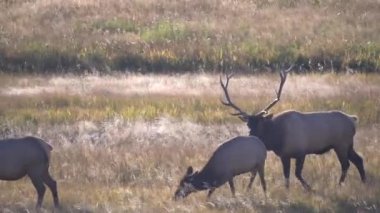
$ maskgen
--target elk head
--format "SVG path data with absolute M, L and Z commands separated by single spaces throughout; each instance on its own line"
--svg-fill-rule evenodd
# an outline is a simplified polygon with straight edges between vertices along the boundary
M 193 172 L 193 169 L 190 165 L 187 170 L 184 176 L 181 180 L 179 186 L 178 186 L 174 196 L 174 200 L 179 200 L 177 199 L 183 198 L 187 196 L 191 193 L 197 191 L 193 183 L 194 181 L 194 177 L 198 174 L 197 170 L 196 172 Z
M 263 133 L 263 129 L 266 122 L 267 121 L 271 120 L 273 115 L 268 113 L 269 111 L 280 99 L 283 87 L 287 77 L 288 72 L 289 73 L 293 66 L 286 70 L 281 70 L 280 75 L 280 83 L 278 91 L 276 91 L 276 97 L 269 105 L 259 112 L 255 114 L 249 114 L 240 109 L 238 106 L 233 103 L 228 93 L 228 87 L 229 81 L 233 76 L 233 74 L 226 74 L 225 78 L 226 78 L 225 84 L 220 76 L 220 83 L 225 95 L 225 100 L 221 101 L 223 105 L 233 108 L 236 111 L 230 114 L 239 117 L 242 121 L 246 122 L 250 130 L 250 135 L 254 135 L 260 137 Z

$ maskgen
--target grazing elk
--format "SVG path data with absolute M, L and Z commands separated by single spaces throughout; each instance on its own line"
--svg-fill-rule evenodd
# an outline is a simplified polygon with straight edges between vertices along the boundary
M 251 188 L 253 182 L 257 172 L 258 172 L 261 180 L 261 183 L 264 193 L 266 192 L 266 185 L 264 177 L 264 167 L 266 156 L 266 150 L 265 146 L 260 139 L 254 136 L 238 136 L 227 141 L 218 147 L 208 162 L 200 172 L 193 172 L 192 166 L 188 167 L 187 172 L 180 182 L 174 196 L 175 200 L 188 196 L 190 193 L 203 190 L 209 190 L 208 195 L 209 198 L 216 188 L 228 181 L 232 194 L 235 195 L 235 191 L 233 179 L 236 176 L 244 173 L 251 172 L 251 177 L 247 189 Z
M 45 184 L 49 187 L 52 193 L 55 207 L 59 207 L 56 181 L 50 176 L 49 171 L 50 151 L 53 149 L 50 145 L 41 139 L 33 137 L 24 137 L 24 138 L 0 140 L 0 180 L 5 180 L 10 181 L 17 180 L 27 175 L 29 176 L 37 192 L 38 196 L 36 208 L 40 208 L 43 200 L 44 194 L 46 189 L 44 185 Z
M 234 109 L 236 112 L 231 114 L 239 117 L 242 121 L 246 122 L 250 130 L 249 134 L 259 137 L 264 143 L 267 149 L 272 151 L 282 159 L 283 171 L 286 180 L 285 185 L 289 189 L 290 163 L 290 159 L 295 157 L 296 161 L 295 175 L 307 191 L 312 189 L 302 176 L 302 172 L 305 156 L 309 154 L 322 154 L 333 148 L 340 162 L 342 171 L 339 183 L 340 185 L 344 181 L 351 161 L 357 168 L 361 177 L 362 182 L 366 182 L 366 177 L 362 159 L 355 151 L 353 145 L 357 118 L 339 111 L 330 111 L 305 113 L 294 111 L 286 111 L 273 116 L 273 114 L 268 114 L 268 110 L 276 104 L 280 99 L 283 86 L 286 80 L 287 74 L 291 68 L 289 69 L 280 73 L 281 80 L 276 99 L 263 110 L 256 114 L 251 115 L 243 111 L 231 101 L 227 88 L 232 75 L 226 75 L 226 83 L 224 83 L 220 77 L 220 83 L 224 93 L 226 101 L 222 101 L 223 104 Z

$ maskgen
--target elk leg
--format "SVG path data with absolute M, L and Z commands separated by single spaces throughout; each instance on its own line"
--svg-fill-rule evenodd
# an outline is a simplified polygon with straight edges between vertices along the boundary
M 207 198 L 209 199 L 215 190 L 215 188 L 211 188 L 208 193 Z
M 257 173 L 257 169 L 256 168 L 251 171 L 251 176 L 250 181 L 247 188 L 247 192 L 250 188 L 251 190 L 252 184 L 255 178 Z
M 54 205 L 57 209 L 59 206 L 59 202 L 57 190 L 57 184 L 55 180 L 51 177 L 48 171 L 47 170 L 43 178 L 44 183 L 48 186 L 52 194 L 54 202 Z
M 285 179 L 285 185 L 287 189 L 289 188 L 289 184 L 290 170 L 290 158 L 285 157 L 281 157 L 281 159 L 283 167 L 283 172 Z
M 353 146 L 351 146 L 348 153 L 348 157 L 351 162 L 356 166 L 360 174 L 362 182 L 365 183 L 366 181 L 366 177 L 363 163 L 363 159 L 357 154 L 353 148 Z
M 348 169 L 350 165 L 348 158 L 348 152 L 343 152 L 339 150 L 335 150 L 336 153 L 341 164 L 342 173 L 339 182 L 339 184 L 342 184 L 344 181 L 346 177 Z
M 36 207 L 37 209 L 41 208 L 42 203 L 43 199 L 46 190 L 46 186 L 45 188 L 42 178 L 33 174 L 28 174 L 37 192 L 38 196 Z
M 258 171 L 261 182 L 262 188 L 265 195 L 266 198 L 266 182 L 264 176 L 265 176 L 264 173 L 264 165 L 262 165 L 260 166 Z
M 233 196 L 235 197 L 235 189 L 233 179 L 232 177 L 228 182 Z
M 305 158 L 305 156 L 301 156 L 301 157 L 296 158 L 296 165 L 295 174 L 297 178 L 302 184 L 304 188 L 308 191 L 311 191 L 311 188 L 309 184 L 303 179 L 302 175 L 302 171 Z

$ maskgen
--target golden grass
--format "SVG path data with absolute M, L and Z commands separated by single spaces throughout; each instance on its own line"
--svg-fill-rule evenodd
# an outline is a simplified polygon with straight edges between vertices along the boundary
M 281 102 L 274 109 L 275 113 L 288 108 L 318 110 L 326 110 L 327 104 L 317 104 L 335 100 L 330 109 L 334 106 L 359 115 L 360 124 L 355 140 L 355 149 L 363 156 L 369 182 L 363 186 L 355 167 L 351 165 L 345 185 L 339 187 L 340 166 L 333 152 L 320 156 L 309 156 L 305 161 L 304 176 L 317 192 L 310 194 L 306 193 L 293 175 L 294 165 L 292 170 L 290 191 L 285 190 L 280 160 L 273 154 L 269 152 L 266 167 L 266 177 L 268 188 L 267 200 L 265 200 L 258 179 L 251 191 L 246 192 L 245 188 L 249 180 L 249 174 L 236 177 L 237 197 L 233 199 L 227 185 L 217 189 L 212 198 L 207 201 L 205 192 L 195 193 L 183 201 L 173 202 L 172 197 L 179 180 L 189 164 L 200 170 L 213 151 L 222 141 L 237 135 L 245 135 L 249 132 L 244 124 L 228 115 L 228 109 L 223 108 L 219 102 L 220 94 L 218 76 L 208 75 L 146 76 L 88 76 L 78 79 L 70 76 L 56 77 L 31 76 L 27 78 L 2 75 L 0 112 L 1 117 L 0 134 L 2 138 L 32 135 L 40 136 L 53 145 L 51 172 L 58 182 L 63 212 L 276 212 L 343 212 L 378 211 L 380 196 L 380 159 L 377 148 L 380 144 L 379 119 L 361 118 L 371 111 L 366 106 L 375 111 L 379 101 L 379 76 L 375 75 L 289 75 Z M 238 76 L 231 80 L 231 94 L 244 109 L 259 109 L 272 99 L 278 83 L 278 76 L 272 75 L 257 76 Z M 29 180 L 25 179 L 15 182 L 0 182 L 0 208 L 9 212 L 20 212 L 33 211 L 35 203 L 35 192 Z M 158 110 L 170 108 L 178 110 L 178 115 L 159 113 L 152 119 L 147 119 L 143 116 L 133 119 L 123 116 L 117 109 L 133 107 Z M 46 110 L 57 112 L 62 109 L 71 111 L 78 108 L 88 112 L 90 116 L 59 122 L 37 118 Z M 38 122 L 15 122 L 12 117 L 22 113 L 28 109 Z M 107 108 L 114 108 L 114 116 L 94 118 L 94 109 L 107 111 Z M 53 203 L 49 191 L 46 192 L 43 212 L 51 212 Z M 220 120 L 208 120 L 207 115 L 216 116 L 214 110 L 219 108 Z M 95 96 L 100 102 L 90 102 Z M 35 86 L 42 89 L 35 93 Z M 247 93 L 240 87 L 247 86 Z M 175 89 L 170 93 L 172 83 Z M 147 90 L 151 85 L 155 90 Z M 196 108 L 200 111 L 190 113 Z
M 335 70 L 361 69 L 365 71 L 379 71 L 379 26 L 375 20 L 379 20 L 379 3 L 375 0 L 364 0 L 338 1 L 325 0 L 317 1 L 305 0 L 301 1 L 287 0 L 264 1 L 260 0 L 247 1 L 215 0 L 205 2 L 201 0 L 160 1 L 144 0 L 121 1 L 117 0 L 104 1 L 94 0 L 69 0 L 64 2 L 55 0 L 18 1 L 0 1 L 0 54 L 4 56 L 1 65 L 2 69 L 33 71 L 40 72 L 39 68 L 45 71 L 78 70 L 89 70 L 98 69 L 102 71 L 129 69 L 143 71 L 176 71 L 227 69 L 241 69 L 251 72 L 252 69 L 261 69 L 269 65 L 277 65 L 285 63 L 294 63 L 312 70 L 321 69 L 330 71 L 332 62 Z
M 224 186 L 217 190 L 213 198 L 207 202 L 205 192 L 200 192 L 192 195 L 184 201 L 176 202 L 172 201 L 172 196 L 180 178 L 189 164 L 199 169 L 205 163 L 212 152 L 221 141 L 238 134 L 246 134 L 245 126 L 241 124 L 212 125 L 212 126 L 163 119 L 156 122 L 142 122 L 132 123 L 116 120 L 111 124 L 105 124 L 98 126 L 94 124 L 78 124 L 78 126 L 61 126 L 40 131 L 41 136 L 48 139 L 54 146 L 51 172 L 59 184 L 60 195 L 64 212 L 102 212 L 106 211 L 113 212 L 129 211 L 134 212 L 165 212 L 169 211 L 182 212 L 190 211 L 215 212 L 227 212 L 231 211 L 244 212 L 254 211 L 261 212 L 281 210 L 286 212 L 299 211 L 323 211 L 332 212 L 350 210 L 358 211 L 379 208 L 379 172 L 378 164 L 380 160 L 376 150 L 379 143 L 378 125 L 359 129 L 355 146 L 358 151 L 364 158 L 369 180 L 368 184 L 364 185 L 359 181 L 359 175 L 354 167 L 350 168 L 346 184 L 340 188 L 337 184 L 340 173 L 340 165 L 332 152 L 321 157 L 312 156 L 308 157 L 305 164 L 304 175 L 316 191 L 315 195 L 306 193 L 291 174 L 291 188 L 288 193 L 284 187 L 279 158 L 270 153 L 267 160 L 266 175 L 268 186 L 268 197 L 266 203 L 257 179 L 252 191 L 244 192 L 250 176 L 244 175 L 237 178 L 237 198 L 232 198 L 228 186 Z M 0 187 L 2 194 L 0 198 L 2 204 L 15 211 L 21 206 L 33 210 L 35 194 L 28 179 L 17 182 L 1 182 Z M 45 206 L 48 211 L 53 205 L 47 192 Z M 105 133 L 96 129 L 108 129 Z M 25 134 L 23 130 L 18 135 Z
M 205 74 L 193 75 L 189 74 L 179 75 L 123 75 L 119 74 L 112 76 L 96 76 L 92 75 L 80 77 L 66 76 L 47 76 L 13 77 L 9 75 L 1 75 L 1 81 L 3 86 L 0 90 L 0 97 L 4 100 L 0 104 L 0 119 L 6 122 L 21 124 L 26 122 L 37 123 L 70 123 L 83 120 L 89 120 L 98 122 L 118 116 L 130 120 L 142 119 L 150 120 L 165 116 L 205 123 L 239 121 L 225 115 L 230 111 L 219 103 L 222 96 L 218 75 Z M 379 83 L 380 79 L 378 75 L 365 74 L 349 75 L 323 74 L 325 75 L 290 75 L 284 89 L 282 104 L 273 109 L 276 112 L 292 109 L 303 111 L 328 110 L 343 110 L 349 113 L 358 115 L 361 119 L 360 124 L 365 125 L 380 121 L 380 111 L 378 107 L 380 91 Z M 231 97 L 250 114 L 259 111 L 274 98 L 279 79 L 277 75 L 237 76 L 231 80 L 230 89 Z

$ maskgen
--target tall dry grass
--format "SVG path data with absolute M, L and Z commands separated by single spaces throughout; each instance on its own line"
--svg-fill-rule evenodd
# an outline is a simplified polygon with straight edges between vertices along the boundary
M 337 1 L 325 0 L 318 1 L 304 0 L 300 1 L 290 0 L 283 1 L 279 0 L 272 1 L 254 0 L 235 1 L 229 0 L 216 1 L 186 0 L 174 1 L 162 0 L 158 1 L 144 0 L 121 1 L 77 0 L 60 1 L 56 0 L 19 0 L 0 2 L 0 51 L 1 59 L 0 68 L 6 71 L 22 71 L 49 72 L 90 70 L 97 69 L 103 71 L 118 70 L 153 71 L 158 72 L 200 70 L 211 71 L 217 69 L 237 69 L 253 72 L 261 71 L 266 67 L 289 63 L 296 63 L 301 70 L 343 71 L 360 68 L 364 71 L 379 71 L 379 33 L 380 29 L 378 23 L 380 7 L 377 0 L 364 0 Z
M 199 192 L 180 202 L 173 202 L 172 196 L 180 178 L 188 166 L 192 165 L 199 169 L 205 163 L 212 152 L 222 141 L 237 135 L 246 134 L 246 128 L 244 124 L 204 125 L 165 118 L 152 122 L 129 122 L 116 118 L 98 125 L 91 122 L 80 122 L 72 125 L 44 126 L 34 129 L 23 130 L 15 128 L 13 134 L 17 136 L 28 134 L 40 135 L 54 145 L 51 171 L 59 184 L 60 196 L 64 212 L 120 212 L 124 211 L 135 212 L 200 212 L 239 212 L 256 211 L 260 212 L 275 211 L 291 212 L 296 211 L 334 212 L 357 211 L 376 211 L 379 205 L 379 158 L 376 148 L 379 144 L 378 125 L 358 129 L 355 147 L 364 158 L 369 180 L 366 185 L 362 184 L 355 168 L 350 168 L 346 184 L 340 188 L 337 183 L 340 175 L 340 166 L 333 152 L 319 157 L 309 155 L 305 164 L 304 175 L 316 191 L 314 194 L 307 194 L 292 174 L 290 192 L 285 189 L 281 171 L 280 160 L 271 153 L 267 156 L 266 177 L 269 190 L 266 201 L 257 181 L 252 191 L 245 192 L 245 188 L 249 179 L 249 175 L 243 175 L 237 178 L 237 198 L 232 197 L 227 186 L 219 188 L 211 200 L 206 201 L 206 193 Z M 17 182 L 2 182 L 0 186 L 2 193 L 0 198 L 2 206 L 16 212 L 25 209 L 33 210 L 35 193 L 28 179 Z M 52 207 L 52 201 L 47 192 L 44 208 L 49 212 Z
M 304 176 L 317 192 L 307 194 L 293 175 L 294 165 L 292 170 L 290 191 L 285 190 L 280 160 L 273 154 L 269 152 L 266 167 L 266 178 L 269 191 L 265 200 L 257 179 L 252 190 L 246 193 L 245 188 L 249 180 L 249 174 L 237 177 L 237 197 L 233 199 L 227 186 L 219 187 L 210 200 L 206 200 L 206 193 L 198 192 L 179 202 L 173 202 L 172 197 L 179 180 L 189 164 L 200 170 L 220 142 L 234 136 L 247 134 L 247 127 L 237 119 L 231 119 L 227 109 L 220 106 L 219 113 L 223 120 L 208 120 L 202 117 L 213 116 L 220 99 L 218 76 L 206 75 L 150 76 L 131 75 L 127 76 L 86 76 L 80 79 L 68 76 L 39 76 L 17 77 L 6 75 L 1 76 L 0 98 L 1 138 L 34 135 L 44 138 L 53 145 L 51 172 L 58 182 L 63 212 L 278 212 L 377 212 L 380 204 L 380 159 L 377 149 L 380 141 L 379 120 L 364 117 L 359 110 L 368 107 L 376 111 L 379 102 L 378 87 L 380 79 L 375 75 L 329 75 L 289 76 L 281 102 L 274 108 L 275 112 L 289 108 L 323 110 L 319 102 L 337 101 L 341 107 L 344 102 L 349 112 L 359 114 L 360 121 L 355 139 L 355 148 L 364 159 L 368 180 L 368 184 L 361 184 L 359 175 L 354 166 L 350 168 L 345 185 L 339 187 L 340 165 L 333 152 L 320 156 L 308 156 L 305 163 Z M 248 111 L 255 105 L 258 109 L 270 102 L 278 82 L 278 76 L 274 75 L 257 76 L 238 76 L 231 80 L 231 96 Z M 24 212 L 33 211 L 35 202 L 35 192 L 29 180 L 26 178 L 16 182 L 0 182 L 0 207 L 3 212 Z M 91 118 L 96 115 L 91 107 L 105 111 L 113 106 L 113 99 L 138 101 L 145 98 L 152 100 L 155 104 L 140 107 L 155 110 L 161 107 L 160 102 L 165 102 L 180 112 L 175 116 L 162 113 L 150 120 L 142 116 L 132 120 L 115 110 L 113 116 L 99 119 Z M 48 109 L 54 112 L 64 109 L 72 112 L 81 108 L 89 114 L 89 118 L 64 120 L 60 122 L 40 119 L 36 122 L 12 120 L 12 116 L 16 116 L 29 108 L 31 117 Z M 49 192 L 46 192 L 43 212 L 51 212 L 53 204 Z M 106 96 L 102 102 L 91 105 L 89 97 L 93 97 Z M 197 104 L 193 105 L 187 99 L 194 99 Z M 192 111 L 184 117 L 180 113 L 188 111 Z M 208 122 L 192 119 L 197 116 Z M 115 102 L 122 106 L 128 102 Z M 71 96 L 77 97 L 70 104 Z M 203 114 L 194 109 L 209 112 Z

